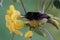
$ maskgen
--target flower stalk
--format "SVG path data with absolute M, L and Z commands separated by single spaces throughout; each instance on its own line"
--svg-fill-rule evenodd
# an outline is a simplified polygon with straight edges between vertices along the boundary
M 10 39 L 10 40 L 14 40 L 15 33 L 12 33 Z
M 22 0 L 20 0 L 20 1 L 25 13 L 27 12 Z

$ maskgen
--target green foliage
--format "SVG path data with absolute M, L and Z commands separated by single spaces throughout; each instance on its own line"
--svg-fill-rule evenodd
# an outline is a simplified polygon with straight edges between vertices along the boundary
M 5 22 L 5 18 L 6 10 L 8 9 L 9 5 L 13 4 L 16 8 L 16 9 L 20 11 L 22 15 L 24 15 L 24 11 L 21 5 L 21 3 L 19 4 L 20 3 L 15 3 L 14 1 L 14 3 L 10 0 L 3 0 L 3 5 L 4 6 L 0 7 L 0 40 L 9 40 L 11 35 L 9 31 L 6 27 Z M 39 10 L 41 0 L 23 0 L 25 6 L 27 11 L 39 11 L 40 9 Z M 52 25 L 48 24 L 47 23 L 46 27 L 54 36 L 56 40 L 60 40 L 60 35 L 59 37 L 60 33 L 60 30 L 57 31 Z M 53 5 L 53 7 L 50 7 L 46 13 L 49 14 L 51 14 L 60 18 L 60 10 L 56 9 Z M 50 40 L 48 35 L 45 36 L 47 37 L 42 37 L 39 35 L 34 33 L 32 40 Z M 25 38 L 18 35 L 15 35 L 14 40 L 29 40 Z M 24 33 L 29 29 L 25 28 L 21 30 L 24 32 L 22 33 Z M 47 0 L 46 5 L 50 2 Z M 59 3 L 59 5 L 60 5 L 60 4 Z
M 55 0 L 53 3 L 56 8 L 60 9 L 60 0 Z

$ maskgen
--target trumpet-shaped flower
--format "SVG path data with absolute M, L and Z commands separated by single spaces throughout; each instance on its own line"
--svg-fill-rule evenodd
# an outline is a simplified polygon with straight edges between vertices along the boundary
M 17 9 L 16 11 L 13 5 L 12 4 L 9 8 L 9 10 L 7 10 L 7 13 L 5 17 L 6 21 L 6 25 L 8 29 L 9 29 L 11 33 L 13 32 L 19 35 L 23 35 L 21 34 L 23 33 L 18 30 L 24 27 L 24 22 L 20 20 L 17 19 L 22 17 L 21 16 L 21 15 L 19 11 Z

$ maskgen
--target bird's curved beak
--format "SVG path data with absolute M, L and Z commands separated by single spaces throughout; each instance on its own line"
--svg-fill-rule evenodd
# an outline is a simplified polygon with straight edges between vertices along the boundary
M 56 27 L 58 29 L 59 24 L 57 20 L 53 19 L 48 19 L 48 23 L 49 23 L 53 25 L 55 26 L 53 27 Z

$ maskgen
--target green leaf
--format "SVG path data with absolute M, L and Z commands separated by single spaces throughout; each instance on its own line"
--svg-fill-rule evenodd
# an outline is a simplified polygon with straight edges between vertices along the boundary
M 60 1 L 59 0 L 55 0 L 53 3 L 56 8 L 60 9 Z
M 16 2 L 16 0 L 11 0 L 14 2 Z
M 33 29 L 33 31 L 40 35 L 44 37 L 45 35 L 45 34 L 42 29 L 39 28 L 41 27 L 37 27 Z

